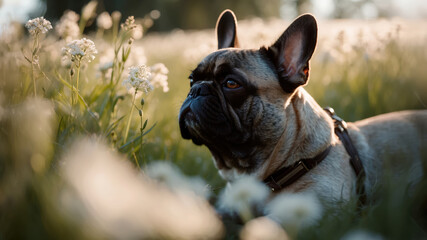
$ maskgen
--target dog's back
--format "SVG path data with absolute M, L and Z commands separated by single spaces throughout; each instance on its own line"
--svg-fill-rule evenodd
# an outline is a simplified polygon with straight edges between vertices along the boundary
M 402 111 L 379 115 L 356 122 L 350 125 L 350 132 L 361 155 L 368 179 L 368 186 L 373 186 L 379 181 L 378 177 L 380 177 L 384 171 L 392 171 L 396 177 L 404 177 L 411 181 L 418 181 L 421 177 L 427 173 L 427 110 L 421 110 L 417 111 Z

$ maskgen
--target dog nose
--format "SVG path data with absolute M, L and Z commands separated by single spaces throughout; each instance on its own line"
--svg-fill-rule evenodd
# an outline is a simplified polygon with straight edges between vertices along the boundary
M 193 85 L 190 90 L 189 95 L 189 96 L 195 98 L 193 97 L 204 96 L 211 95 L 210 89 L 208 85 L 209 84 L 203 83 L 200 83 Z

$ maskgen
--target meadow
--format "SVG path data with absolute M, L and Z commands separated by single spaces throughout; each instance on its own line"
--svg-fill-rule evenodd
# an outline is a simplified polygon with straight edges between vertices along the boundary
M 189 90 L 188 75 L 201 59 L 216 48 L 214 29 L 195 31 L 175 30 L 169 33 L 145 33 L 153 22 L 161 20 L 155 12 L 135 21 L 116 12 L 106 25 L 100 21 L 96 30 L 82 33 L 87 24 L 96 19 L 93 10 L 87 10 L 79 16 L 69 14 L 45 33 L 30 34 L 22 25 L 14 25 L 0 37 L 0 239 L 44 239 L 159 238 L 163 239 L 238 238 L 250 239 L 257 234 L 264 234 L 258 228 L 270 229 L 269 236 L 294 239 L 419 239 L 427 237 L 427 196 L 425 179 L 409 189 L 404 179 L 394 180 L 386 174 L 384 184 L 378 187 L 379 200 L 358 210 L 355 200 L 332 209 L 312 210 L 299 206 L 307 213 L 282 222 L 260 217 L 255 211 L 245 215 L 236 210 L 245 224 L 218 219 L 214 209 L 221 201 L 225 183 L 217 173 L 208 150 L 181 138 L 177 121 L 180 106 Z M 405 109 L 427 109 L 427 21 L 394 19 L 365 21 L 357 20 L 337 20 L 319 21 L 319 39 L 316 51 L 311 62 L 310 79 L 306 89 L 322 106 L 331 106 L 345 121 L 354 121 L 378 114 Z M 239 37 L 243 47 L 254 48 L 273 43 L 289 23 L 278 19 L 252 19 L 239 22 Z M 313 208 L 322 208 L 316 199 L 312 201 Z M 94 42 L 81 41 L 82 37 Z M 85 52 L 76 53 L 78 47 Z

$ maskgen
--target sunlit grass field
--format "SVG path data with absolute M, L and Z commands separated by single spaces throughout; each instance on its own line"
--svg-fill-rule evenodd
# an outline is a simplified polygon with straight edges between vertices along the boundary
M 129 37 L 115 24 L 117 31 L 90 32 L 83 37 L 93 40 L 98 51 L 93 61 L 78 68 L 63 61 L 61 51 L 68 43 L 52 32 L 39 36 L 39 48 L 34 52 L 34 39 L 21 28 L 2 36 L 0 54 L 0 239 L 27 239 L 68 238 L 72 239 L 127 238 L 202 238 L 238 238 L 240 226 L 227 223 L 224 230 L 202 228 L 216 233 L 203 235 L 174 235 L 174 230 L 158 230 L 137 217 L 123 214 L 119 220 L 107 222 L 117 215 L 95 215 L 97 208 L 90 204 L 103 204 L 104 198 L 94 202 L 87 191 L 96 193 L 97 185 L 91 185 L 92 176 L 103 171 L 102 165 L 92 165 L 89 160 L 101 158 L 96 154 L 72 155 L 89 149 L 78 145 L 79 142 L 93 144 L 85 138 L 98 139 L 107 149 L 94 144 L 93 148 L 105 153 L 109 151 L 127 165 L 124 173 L 145 175 L 147 166 L 160 161 L 173 163 L 187 176 L 204 180 L 212 193 L 208 199 L 213 206 L 225 183 L 218 175 L 208 150 L 181 138 L 178 126 L 179 109 L 189 90 L 188 75 L 201 59 L 216 48 L 214 29 L 199 31 L 176 30 L 169 33 L 150 33 L 129 43 Z M 373 21 L 337 20 L 319 22 L 319 39 L 316 51 L 311 62 L 310 79 L 306 89 L 322 106 L 331 106 L 345 121 L 354 121 L 378 114 L 405 109 L 427 109 L 427 22 L 403 20 L 379 20 Z M 319 222 L 300 231 L 290 237 L 301 239 L 339 239 L 346 235 L 350 240 L 352 231 L 361 231 L 374 239 L 419 239 L 427 237 L 427 197 L 425 180 L 410 190 L 403 179 L 394 180 L 389 176 L 385 176 L 386 181 L 378 190 L 379 200 L 360 211 L 356 210 L 354 201 L 332 209 L 325 209 Z M 128 77 L 128 67 L 144 64 L 151 66 L 162 62 L 169 71 L 167 75 L 169 91 L 165 92 L 159 87 L 135 100 L 122 83 Z M 243 47 L 254 48 L 273 43 L 289 23 L 281 20 L 252 19 L 241 22 L 238 34 Z M 128 182 L 116 177 L 117 183 L 106 176 L 113 189 L 139 189 Z M 123 194 L 123 203 L 120 196 L 112 197 L 114 206 L 125 204 L 134 196 Z M 131 206 L 143 215 L 149 203 L 142 201 Z M 178 211 L 178 215 L 168 216 L 178 221 L 186 221 L 185 211 Z M 108 226 L 119 227 L 118 222 L 130 227 L 115 231 Z M 101 65 L 112 61 L 112 68 L 100 71 Z M 38 59 L 31 64 L 30 58 L 36 52 Z M 79 173 L 87 178 L 78 183 Z M 80 184 L 93 186 L 86 191 Z M 130 56 L 124 56 L 129 48 Z M 74 166 L 74 171 L 69 170 L 69 166 Z M 119 163 L 117 172 L 122 171 Z M 140 193 L 147 198 L 152 196 Z

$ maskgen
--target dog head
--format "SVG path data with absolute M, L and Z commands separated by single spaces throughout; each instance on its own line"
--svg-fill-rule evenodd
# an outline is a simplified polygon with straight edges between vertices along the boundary
M 309 72 L 309 61 L 314 51 L 317 38 L 317 23 L 312 15 L 303 15 L 297 18 L 284 32 L 272 46 L 255 49 L 240 49 L 237 34 L 237 23 L 233 12 L 226 10 L 219 17 L 216 28 L 218 44 L 218 50 L 205 57 L 192 72 L 190 76 L 190 91 L 181 108 L 179 118 L 180 129 L 183 138 L 192 140 L 195 144 L 207 146 L 213 155 L 217 167 L 222 173 L 231 170 L 240 173 L 252 174 L 263 165 L 283 133 L 289 116 L 285 109 L 292 95 L 298 87 L 307 84 Z

